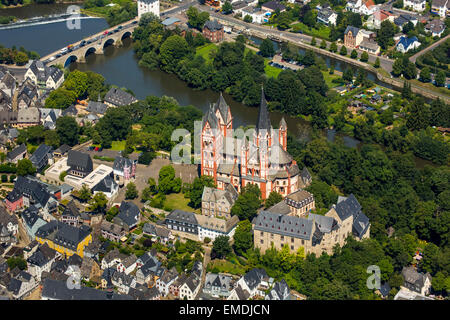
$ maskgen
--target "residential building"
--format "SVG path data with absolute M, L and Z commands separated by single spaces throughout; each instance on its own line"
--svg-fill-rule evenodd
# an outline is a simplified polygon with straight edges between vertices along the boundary
M 222 236 L 227 236 L 231 238 L 233 237 L 236 227 L 239 222 L 239 218 L 237 216 L 233 216 L 229 219 L 226 220 L 212 216 L 196 215 L 196 219 L 198 223 L 198 237 L 201 242 L 206 238 L 210 238 L 213 242 L 217 237 Z
M 114 161 L 113 166 L 113 170 L 115 178 L 118 182 L 121 177 L 124 181 L 128 181 L 135 177 L 136 171 L 137 160 L 133 160 L 121 156 L 117 156 Z
M 99 192 L 102 192 L 106 197 L 110 199 L 114 198 L 117 194 L 119 190 L 119 185 L 115 182 L 111 171 L 111 174 L 108 174 L 105 176 L 95 185 L 91 189 L 94 195 Z M 97 172 L 98 170 L 97 168 L 93 173 Z M 88 177 L 85 178 L 89 178 L 89 175 Z
M 425 10 L 426 6 L 426 0 L 404 0 L 403 5 L 404 3 L 404 8 L 408 8 L 418 12 L 422 12 Z
M 60 86 L 64 81 L 64 72 L 56 67 L 50 66 L 52 67 L 47 67 L 44 63 L 39 60 L 34 60 L 29 67 L 24 75 L 24 79 L 29 79 L 35 84 L 39 86 L 52 89 L 56 89 L 60 87 Z
M 265 270 L 263 269 L 254 268 L 248 272 L 238 280 L 235 287 L 230 294 L 226 300 L 246 300 L 257 296 L 264 297 L 265 295 L 264 291 L 269 288 L 269 278 Z M 241 299 L 246 296 L 246 299 Z
M 138 269 L 136 273 L 136 279 L 137 283 L 142 284 L 156 284 L 157 279 L 154 277 L 160 278 L 163 274 L 165 270 L 162 266 L 160 261 L 156 257 L 156 253 L 154 254 L 147 252 L 144 256 L 140 257 L 137 262 Z
M 29 240 L 33 241 L 35 238 L 36 231 L 42 226 L 46 224 L 47 222 L 40 217 L 39 214 L 39 210 L 33 205 L 24 210 L 21 214 L 21 215 Z
M 211 105 L 209 109 L 203 117 L 201 139 L 201 174 L 213 177 L 218 189 L 226 190 L 227 185 L 232 184 L 238 192 L 249 183 L 258 185 L 262 194 L 262 198 L 266 199 L 271 191 L 276 191 L 284 196 L 298 189 L 299 175 L 300 171 L 296 162 L 287 152 L 287 125 L 283 118 L 280 123 L 280 129 L 274 130 L 271 124 L 266 99 L 262 90 L 257 122 L 253 137 L 240 139 L 232 137 L 232 118 L 231 111 L 221 93 L 217 102 Z
M 53 159 L 53 148 L 44 144 L 41 144 L 33 153 L 30 157 L 30 160 L 35 168 L 36 168 L 37 172 L 40 172 L 43 168 L 49 164 L 49 161 Z
M 359 13 L 365 15 L 371 15 L 376 11 L 377 7 L 374 2 L 373 0 L 368 0 L 364 2 L 359 9 Z
M 115 107 L 124 106 L 134 103 L 138 101 L 134 96 L 129 93 L 117 88 L 111 88 L 106 94 L 104 98 L 104 103 L 109 106 L 111 107 Z M 145 0 L 148 1 L 156 1 L 154 0 Z M 159 7 L 159 0 L 157 0 L 158 4 Z
M 118 272 L 122 272 L 128 275 L 134 271 L 137 266 L 137 259 L 136 255 L 132 254 L 119 262 L 116 267 Z
M 224 38 L 224 26 L 217 21 L 218 20 L 212 20 L 214 21 L 207 20 L 204 26 L 202 33 L 204 37 L 214 43 L 222 41 Z
M 67 156 L 67 154 L 71 149 L 71 147 L 66 144 L 63 144 L 55 150 L 54 149 L 53 155 L 55 158 L 59 158 L 59 159 L 63 157 L 63 156 Z
M 355 13 L 359 13 L 360 12 L 360 8 L 362 4 L 362 0 L 348 0 L 346 4 L 346 11 L 350 11 Z
M 68 225 L 62 222 L 54 220 L 39 228 L 36 233 L 36 240 L 42 244 L 46 242 L 49 246 L 65 256 L 69 257 L 74 254 L 76 254 L 83 258 L 85 245 L 86 247 L 92 240 L 91 229 L 83 224 L 81 227 L 76 227 Z
M 402 275 L 404 279 L 403 286 L 407 289 L 414 292 L 418 293 L 423 296 L 427 295 L 430 293 L 432 277 L 429 273 L 425 273 L 427 274 L 417 272 L 413 265 L 408 267 L 404 267 L 402 271 Z
M 140 19 L 142 15 L 149 12 L 154 14 L 158 17 L 160 17 L 160 1 L 158 0 L 139 0 L 137 1 L 138 13 L 138 19 Z
M 131 230 L 136 227 L 140 220 L 140 210 L 134 203 L 130 202 L 122 201 L 121 205 L 120 206 L 118 215 L 114 217 L 113 222 L 122 226 L 127 230 Z
M 370 27 L 371 26 L 376 29 L 380 29 L 381 25 L 383 21 L 387 20 L 393 23 L 396 16 L 392 13 L 386 10 L 380 9 L 376 11 L 370 16 L 369 17 L 367 23 Z
M 170 230 L 162 226 L 155 225 L 150 223 L 146 223 L 143 227 L 143 234 L 146 235 L 152 236 L 152 240 L 155 241 L 165 244 L 169 241 L 170 238 L 173 238 Z
M 171 230 L 184 232 L 196 235 L 198 235 L 198 230 L 199 228 L 195 213 L 183 211 L 178 209 L 176 209 L 166 216 L 164 223 L 166 224 L 167 228 L 171 229 Z
M 266 10 L 261 10 L 263 9 L 253 6 L 247 6 L 238 11 L 242 12 L 242 17 L 249 16 L 252 18 L 252 23 L 261 24 L 268 22 L 271 14 L 271 12 Z
M 266 11 L 270 13 L 272 13 L 278 10 L 280 11 L 278 12 L 282 12 L 286 11 L 286 7 L 284 5 L 277 1 L 269 1 L 262 4 L 261 9 Z
M 31 108 L 23 109 L 19 109 L 17 112 L 17 121 L 15 125 L 18 128 L 25 128 L 38 125 L 40 124 L 40 112 L 38 108 L 34 107 L 29 107 Z
M 396 46 L 396 50 L 401 52 L 404 53 L 409 52 L 407 51 L 413 50 L 419 47 L 421 44 L 416 36 L 409 37 L 405 36 L 402 36 L 398 42 Z
M 37 86 L 28 79 L 24 81 L 24 82 L 20 88 L 19 91 L 17 98 L 17 108 L 20 109 L 25 109 L 34 106 L 34 105 L 39 98 L 38 89 L 37 91 Z
M 124 294 L 128 294 L 130 288 L 134 288 L 136 285 L 136 281 L 135 277 L 132 276 L 123 272 L 120 272 L 114 269 L 109 272 L 106 269 L 104 273 L 110 274 L 112 284 L 116 287 L 119 293 Z
M 39 246 L 36 250 L 27 260 L 27 270 L 31 275 L 35 277 L 37 281 L 41 281 L 41 276 L 43 271 L 49 272 L 51 271 L 51 267 L 53 263 L 57 257 L 57 252 L 53 249 L 48 246 L 46 242 L 43 245 Z
M 425 31 L 431 33 L 432 36 L 435 37 L 441 37 L 446 27 L 445 22 L 441 20 L 437 19 L 433 19 L 425 25 Z
M 162 276 L 157 279 L 156 282 L 156 288 L 158 289 L 162 296 L 167 296 L 169 293 L 169 289 L 171 284 L 173 283 L 178 279 L 179 275 L 175 267 L 174 267 L 170 270 L 165 270 Z
M 125 228 L 123 226 L 113 223 L 109 222 L 105 219 L 103 219 L 101 223 L 101 227 L 100 228 L 102 237 L 111 241 L 114 241 L 119 242 L 122 238 L 126 236 L 127 232 Z
M 200 280 L 196 276 L 191 274 L 181 286 L 179 290 L 179 295 L 180 299 L 194 300 L 200 289 L 200 284 L 201 284 Z
M 344 45 L 348 48 L 355 48 L 360 44 L 362 40 L 362 36 L 359 32 L 359 28 L 358 28 L 351 26 L 347 26 L 347 27 L 344 33 Z
M 60 220 L 62 222 L 72 226 L 77 227 L 83 224 L 84 220 L 81 215 L 80 211 L 73 200 L 71 200 L 65 207 L 61 215 Z
M 38 283 L 32 275 L 25 271 L 21 271 L 16 277 L 11 278 L 9 285 L 7 289 L 12 295 L 14 299 L 21 299 L 27 295 L 38 286 Z
M 275 284 L 269 293 L 265 296 L 265 300 L 295 300 L 292 296 L 288 285 L 284 279 L 282 279 L 282 280 L 275 283 Z
M 434 300 L 434 299 L 420 294 L 416 292 L 411 291 L 403 287 L 400 287 L 400 289 L 396 295 L 395 294 L 394 300 L 414 300 L 412 301 L 426 300 L 424 301 Z
M 444 18 L 446 17 L 448 2 L 448 0 L 433 0 L 432 2 L 431 9 L 431 13 L 436 14 L 434 15 L 439 15 L 440 18 Z
M 13 149 L 13 150 L 7 153 L 6 160 L 9 162 L 17 164 L 18 161 L 23 159 L 26 158 L 27 154 L 27 148 L 25 144 L 21 144 Z
M 399 16 L 394 19 L 394 24 L 398 26 L 402 31 L 403 29 L 403 27 L 410 22 L 415 26 L 417 25 L 418 21 L 417 17 L 416 17 L 412 15 L 404 14 L 400 14 Z
M 228 184 L 224 190 L 220 190 L 215 188 L 205 187 L 204 188 L 202 196 L 202 215 L 221 217 L 228 219 L 231 217 L 231 207 L 233 206 L 239 195 L 238 193 L 232 184 Z
M 358 48 L 371 54 L 378 55 L 380 54 L 380 47 L 375 41 L 366 39 L 362 39 L 364 40 L 360 43 Z
M 0 244 L 13 244 L 17 242 L 16 236 L 18 233 L 19 226 L 17 217 L 13 214 L 9 214 L 4 207 L 0 205 Z
M 93 163 L 90 155 L 85 153 L 73 150 L 68 151 L 68 156 L 67 165 L 71 168 L 68 170 L 68 174 L 79 177 L 83 178 L 87 176 L 88 174 L 92 172 L 93 168 Z
M 82 264 L 80 269 L 81 275 L 81 279 L 98 283 L 100 282 L 100 278 L 102 274 L 101 268 L 95 259 L 85 256 L 83 259 Z
M 228 297 L 233 289 L 233 282 L 231 276 L 223 274 L 206 273 L 205 283 L 203 289 L 203 293 L 209 294 L 215 297 Z
M 326 25 L 336 25 L 337 14 L 329 7 L 325 7 L 320 10 L 319 11 L 317 15 L 317 21 Z
M 114 248 L 114 249 L 108 252 L 103 258 L 101 262 L 101 268 L 104 270 L 110 268 L 116 269 L 116 266 L 123 260 L 127 257 L 127 256 L 119 252 L 118 248 Z

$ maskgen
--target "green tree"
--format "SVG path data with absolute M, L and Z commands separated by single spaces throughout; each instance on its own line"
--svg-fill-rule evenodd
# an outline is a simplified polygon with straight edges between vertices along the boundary
M 171 165 L 167 165 L 162 167 L 159 172 L 158 187 L 159 192 L 163 193 L 164 194 L 168 194 L 174 192 L 176 193 L 181 191 L 181 179 L 179 178 L 175 178 L 175 170 Z
M 387 19 L 382 22 L 377 34 L 377 41 L 381 48 L 385 50 L 394 43 L 393 38 L 393 37 L 395 33 L 395 28 L 393 24 L 388 20 Z
M 261 207 L 261 192 L 258 186 L 253 184 L 248 184 L 242 189 L 241 193 L 231 209 L 231 214 L 238 216 L 241 221 L 246 219 L 251 220 L 257 214 L 257 210 Z
M 103 192 L 97 192 L 89 202 L 90 206 L 90 210 L 94 212 L 103 212 L 105 211 L 108 200 L 106 196 Z
M 265 201 L 265 208 L 269 208 L 278 203 L 282 201 L 283 198 L 282 197 L 278 192 L 274 191 L 270 192 L 269 196 Z
M 445 85 L 446 81 L 446 76 L 444 71 L 439 71 L 435 77 L 436 86 L 441 87 L 443 87 Z
M 66 144 L 70 146 L 73 146 L 77 144 L 79 140 L 79 133 L 80 129 L 76 121 L 73 117 L 68 116 L 64 116 L 57 119 L 56 124 L 56 132 L 59 138 L 59 142 L 62 144 Z
M 260 48 L 261 55 L 264 57 L 272 57 L 275 53 L 275 51 L 273 43 L 269 38 L 265 38 L 267 39 L 263 39 L 261 43 L 259 48 Z
M 316 46 L 316 38 L 314 37 L 312 37 L 311 44 L 312 46 Z
M 76 97 L 79 98 L 83 97 L 86 93 L 88 88 L 88 75 L 85 73 L 76 69 L 69 73 L 69 74 L 67 78 L 64 83 L 65 88 L 74 92 Z
M 327 45 L 326 41 L 324 40 L 323 39 L 320 45 L 321 50 L 322 49 L 326 49 Z
M 86 186 L 88 185 L 83 184 L 78 193 L 78 198 L 84 202 L 85 202 L 91 199 L 92 198 L 92 194 L 91 190 Z
M 193 208 L 199 208 L 201 207 L 201 203 L 203 192 L 205 187 L 209 187 L 211 188 L 215 187 L 214 179 L 210 176 L 201 176 L 195 178 L 192 184 L 192 188 L 190 190 L 188 195 L 190 200 L 189 205 Z
M 129 182 L 126 187 L 125 199 L 134 199 L 138 197 L 138 192 L 136 186 L 133 182 Z
M 192 6 L 187 10 L 186 14 L 188 18 L 188 22 L 192 27 L 197 29 L 201 31 L 204 25 L 209 19 L 209 13 L 205 11 L 199 12 L 197 8 L 196 8 Z
M 422 98 L 416 98 L 412 103 L 409 109 L 409 114 L 407 118 L 406 126 L 411 130 L 419 130 L 424 129 L 429 126 L 431 116 L 429 107 L 425 105 L 425 104 Z
M 26 64 L 27 63 L 29 59 L 27 54 L 23 52 L 18 52 L 15 56 L 15 62 L 18 66 L 22 66 Z
M 28 159 L 21 159 L 23 160 L 19 160 L 17 164 L 17 172 L 16 170 L 17 175 L 21 176 L 32 175 L 36 173 L 36 169 L 33 165 L 31 161 Z
M 252 230 L 252 225 L 250 221 L 248 220 L 244 220 L 239 222 L 234 234 L 233 239 L 234 237 L 234 247 L 237 253 L 242 253 L 253 247 Z
M 51 91 L 48 97 L 45 101 L 45 108 L 64 109 L 68 107 L 76 102 L 76 94 L 74 91 L 68 90 L 63 87 L 58 88 L 58 89 Z
M 353 80 L 353 70 L 349 67 L 345 69 L 343 73 L 342 79 L 345 81 L 350 82 Z
M 346 56 L 347 54 L 347 50 L 345 46 L 342 46 L 340 50 L 340 55 Z
M 247 23 L 252 23 L 253 19 L 250 15 L 249 16 L 248 14 L 244 16 L 243 21 Z
M 227 14 L 229 14 L 233 12 L 233 9 L 231 3 L 229 1 L 225 1 L 223 5 L 222 6 L 222 13 Z
M 10 257 L 7 261 L 8 267 L 12 270 L 17 267 L 18 268 L 21 270 L 26 270 L 27 268 L 27 261 L 20 257 Z
M 352 59 L 356 59 L 358 56 L 358 54 L 356 50 L 354 48 L 351 52 L 350 58 L 351 56 Z
M 374 66 L 375 68 L 379 68 L 380 66 L 380 59 L 377 57 L 375 61 Z
M 369 58 L 369 56 L 367 52 L 365 50 L 361 55 L 360 60 L 363 62 L 367 62 Z
M 213 250 L 217 255 L 220 258 L 226 258 L 232 251 L 232 249 L 229 243 L 229 238 L 230 237 L 222 235 L 224 236 L 219 236 L 214 240 L 213 245 Z
M 189 53 L 189 49 L 188 45 L 186 41 L 183 37 L 177 35 L 173 35 L 168 38 L 161 46 L 160 51 L 160 57 L 161 67 L 166 71 L 172 73 L 176 72 L 180 61 Z
M 431 81 L 431 77 L 430 68 L 428 67 L 424 67 L 421 71 L 419 80 L 423 82 L 429 82 Z
M 331 53 L 332 52 L 334 53 L 337 52 L 337 44 L 334 42 L 332 42 L 329 49 Z

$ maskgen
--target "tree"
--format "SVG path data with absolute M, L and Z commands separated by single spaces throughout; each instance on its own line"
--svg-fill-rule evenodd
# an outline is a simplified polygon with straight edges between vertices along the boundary
M 64 116 L 57 119 L 56 124 L 56 132 L 59 137 L 59 142 L 62 144 L 66 144 L 70 146 L 73 146 L 77 144 L 79 140 L 79 127 L 76 121 L 73 117 L 68 116 Z
M 272 57 L 275 53 L 275 51 L 273 43 L 269 38 L 265 38 L 267 39 L 263 39 L 260 45 L 260 51 L 262 56 L 265 57 Z
M 217 255 L 220 258 L 226 258 L 232 251 L 231 247 L 229 243 L 229 238 L 230 237 L 222 235 L 224 236 L 219 236 L 214 240 L 213 245 L 213 250 Z
M 65 171 L 64 171 L 60 173 L 59 178 L 60 181 L 64 182 L 65 177 L 67 176 L 67 172 Z
M 248 220 L 244 220 L 239 222 L 234 234 L 233 239 L 234 237 L 234 247 L 236 251 L 236 252 L 241 253 L 245 252 L 249 249 L 253 247 L 252 230 L 252 225 L 250 221 Z
M 353 80 L 353 70 L 349 67 L 345 69 L 343 73 L 342 79 L 345 81 L 350 82 Z
M 153 194 L 150 188 L 151 187 L 147 187 L 143 189 L 141 195 L 141 201 L 145 202 L 151 200 L 153 196 Z
M 387 19 L 382 22 L 376 38 L 378 43 L 382 49 L 386 50 L 389 46 L 393 44 L 393 37 L 395 33 L 395 28 L 393 24 L 388 20 Z
M 340 50 L 340 55 L 346 56 L 347 54 L 347 50 L 345 46 L 342 46 Z
M 248 184 L 242 189 L 241 193 L 231 209 L 231 214 L 238 216 L 241 221 L 246 219 L 251 220 L 257 214 L 257 210 L 261 207 L 261 192 L 258 186 L 253 184 Z
M 419 80 L 423 82 L 429 82 L 431 81 L 431 77 L 430 68 L 428 67 L 424 67 L 421 71 Z
M 189 52 L 189 48 L 186 40 L 182 37 L 177 35 L 173 35 L 168 38 L 161 46 L 160 51 L 160 57 L 161 67 L 166 71 L 170 73 L 175 73 L 179 64 L 180 60 L 184 58 Z
M 356 59 L 358 56 L 358 54 L 356 50 L 354 49 L 353 49 L 350 56 L 352 59 Z
M 92 195 L 92 194 L 91 190 L 86 186 L 88 185 L 83 184 L 81 189 L 79 190 L 78 194 L 78 198 L 84 202 L 85 202 L 91 199 Z
M 367 62 L 369 58 L 369 56 L 367 52 L 365 50 L 361 55 L 360 60 L 363 62 Z
M 290 15 L 287 11 L 285 11 L 276 15 L 277 28 L 281 30 L 285 30 L 290 28 L 290 22 L 291 24 Z
M 106 196 L 103 192 L 97 192 L 89 202 L 90 206 L 90 210 L 94 212 L 104 212 L 105 209 L 108 202 L 108 200 Z
M 377 57 L 375 61 L 374 66 L 375 68 L 379 68 L 380 66 L 380 59 Z
M 138 192 L 136 186 L 133 182 L 131 182 L 127 184 L 126 188 L 125 199 L 134 199 L 138 197 Z
M 204 25 L 209 19 L 209 13 L 205 11 L 203 11 L 199 13 L 198 9 L 192 6 L 187 10 L 186 14 L 188 18 L 188 23 L 193 27 L 201 31 Z
M 243 21 L 247 23 L 252 23 L 253 19 L 250 15 L 249 16 L 248 14 L 244 16 Z
M 439 71 L 435 77 L 436 86 L 441 87 L 443 87 L 445 85 L 446 81 L 446 75 L 444 71 Z
M 407 99 L 411 99 L 413 97 L 413 93 L 412 92 L 410 83 L 406 81 L 404 81 L 404 86 L 403 86 L 401 94 L 402 98 Z
M 320 45 L 321 50 L 322 49 L 326 49 L 327 45 L 326 41 L 324 40 L 323 39 Z
M 84 96 L 88 88 L 88 75 L 85 73 L 76 69 L 69 73 L 69 74 L 67 78 L 64 83 L 65 88 L 74 92 L 76 97 L 79 98 Z
M 193 208 L 200 208 L 201 204 L 201 201 L 203 193 L 205 187 L 209 187 L 211 188 L 215 187 L 214 181 L 212 177 L 210 176 L 201 176 L 195 178 L 192 184 L 192 188 L 190 190 L 188 195 L 190 200 L 189 205 Z
M 334 42 L 332 42 L 329 49 L 331 53 L 332 52 L 334 53 L 337 52 L 337 44 Z
M 227 14 L 229 14 L 233 12 L 233 9 L 231 3 L 229 1 L 225 1 L 225 2 L 222 7 L 222 13 Z
M 10 257 L 7 261 L 8 266 L 10 270 L 12 270 L 17 267 L 21 270 L 26 270 L 27 268 L 27 261 L 20 257 Z
M 275 191 L 271 191 L 273 192 L 270 192 L 269 196 L 265 201 L 265 208 L 269 208 L 278 203 L 283 199 L 281 195 Z
M 314 37 L 312 37 L 311 44 L 312 46 L 316 46 L 316 38 Z
M 63 87 L 58 88 L 58 89 L 51 91 L 48 97 L 45 101 L 45 108 L 65 109 L 71 105 L 76 102 L 76 94 L 74 91 L 68 90 Z
M 27 54 L 23 52 L 18 52 L 15 57 L 15 62 L 18 66 L 22 66 L 26 64 L 27 63 L 29 59 Z
M 170 165 L 167 165 L 162 167 L 159 172 L 158 187 L 159 192 L 163 193 L 164 194 L 168 194 L 173 192 L 177 193 L 180 192 L 181 188 L 181 179 L 179 178 L 175 178 L 175 172 L 174 168 Z
M 21 176 L 32 175 L 36 173 L 36 169 L 33 165 L 31 161 L 28 159 L 21 159 L 23 160 L 19 160 L 17 166 L 17 172 L 16 170 L 17 175 Z
M 411 130 L 419 130 L 424 129 L 429 126 L 430 120 L 430 110 L 425 104 L 422 98 L 416 98 L 411 105 L 407 119 L 406 126 Z

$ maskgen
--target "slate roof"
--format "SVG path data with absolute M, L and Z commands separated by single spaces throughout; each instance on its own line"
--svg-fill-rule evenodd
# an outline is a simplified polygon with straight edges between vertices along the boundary
M 204 28 L 210 29 L 208 30 L 215 32 L 213 31 L 218 31 L 223 29 L 223 25 L 221 24 L 216 20 L 210 21 L 212 20 L 207 20 L 204 26 Z
M 16 158 L 18 156 L 22 154 L 27 152 L 27 148 L 25 144 L 22 144 L 18 146 L 11 151 L 7 153 L 7 158 L 8 160 L 12 160 Z
M 71 115 L 75 116 L 76 114 L 77 116 L 78 111 L 75 106 L 76 105 L 72 105 L 68 107 L 62 111 L 62 116 Z
M 123 106 L 128 105 L 132 103 L 137 102 L 136 98 L 130 94 L 120 89 L 116 88 L 111 88 L 107 93 L 105 96 L 104 101 L 112 104 L 118 106 Z
M 42 144 L 34 151 L 35 152 L 31 155 L 30 160 L 36 168 L 37 167 L 38 167 L 41 162 L 47 155 L 52 153 L 53 149 L 51 146 L 48 146 L 44 144 Z
M 109 175 L 105 177 L 98 183 L 92 189 L 93 192 L 98 191 L 96 192 L 110 193 L 114 189 L 117 184 L 114 179 L 110 176 Z
M 101 102 L 91 101 L 90 100 L 86 109 L 87 111 L 98 114 L 104 114 L 106 111 L 108 107 L 107 105 Z
M 68 288 L 66 282 L 62 281 L 58 281 L 50 279 L 46 279 L 43 284 L 42 297 L 57 300 L 132 300 L 132 297 L 128 295 L 122 295 L 114 293 L 109 294 L 108 292 L 92 288 L 81 286 L 80 289 L 74 290 Z
M 418 287 L 421 288 L 423 287 L 427 278 L 432 279 L 430 274 L 429 273 L 425 274 L 417 272 L 414 267 L 410 266 L 408 267 L 404 267 L 402 270 L 402 275 L 405 281 L 405 283 L 408 283 Z
M 266 298 L 266 300 L 291 300 L 291 296 L 289 287 L 285 280 L 283 279 L 280 281 L 276 282 L 272 290 L 271 290 Z
M 268 133 L 271 128 L 271 125 L 270 118 L 267 106 L 267 102 L 265 98 L 264 91 L 262 88 L 261 93 L 261 99 L 256 126 L 256 131 L 263 130 L 267 130 Z M 263 4 L 266 5 L 267 3 Z
M 250 297 L 250 293 L 246 290 L 244 290 L 239 284 L 235 289 L 236 294 L 239 300 L 246 300 Z
M 55 84 L 60 78 L 64 76 L 64 75 L 63 71 L 55 67 L 48 67 L 43 64 L 40 60 L 34 60 L 29 67 L 36 76 L 37 80 L 40 82 L 46 82 L 49 77 L 50 77 L 54 80 Z
M 69 150 L 71 151 L 68 151 L 68 156 L 67 165 L 71 167 L 81 167 L 83 172 L 88 173 L 90 173 L 93 169 L 93 165 L 92 160 L 89 154 L 73 150 Z
M 52 241 L 56 244 L 76 251 L 78 244 L 86 238 L 91 232 L 90 228 L 84 225 L 78 228 L 64 223 L 59 221 L 52 220 L 52 221 L 41 227 L 37 230 L 36 235 L 41 238 L 53 240 Z
M 69 145 L 65 144 L 62 145 L 55 150 L 54 153 L 60 153 L 61 155 L 65 155 L 67 152 L 71 150 L 71 147 Z
M 342 221 L 346 220 L 348 217 L 353 216 L 354 220 L 353 221 L 353 229 L 352 227 L 353 232 L 361 238 L 365 234 L 369 227 L 370 223 L 368 217 L 361 211 L 362 207 L 361 206 L 353 194 L 351 194 L 348 198 L 342 197 L 338 197 L 338 202 L 335 206 L 335 209 L 339 217 Z
M 56 257 L 56 251 L 48 246 L 46 242 L 44 244 L 37 248 L 37 249 L 27 260 L 27 262 L 33 265 L 41 267 L 45 266 L 49 262 Z
M 255 230 L 274 233 L 303 239 L 307 240 L 311 239 L 313 226 L 313 222 L 305 218 L 298 217 L 272 213 L 268 211 L 261 211 L 257 217 L 252 221 Z
M 40 121 L 40 112 L 38 108 L 34 107 L 29 107 L 31 108 L 23 109 L 19 109 L 17 115 L 17 122 L 20 123 L 39 123 Z
M 174 220 L 180 222 L 184 222 L 189 223 L 194 225 L 198 225 L 198 223 L 195 214 L 191 212 L 182 211 L 182 210 L 178 209 L 174 210 L 166 216 L 166 221 L 167 219 Z
M 202 195 L 202 201 L 215 202 L 223 198 L 225 198 L 227 202 L 231 205 L 233 205 L 239 195 L 233 186 L 230 183 L 229 188 L 227 185 L 227 190 L 221 190 L 214 188 L 206 187 L 205 185 Z
M 263 4 L 262 7 L 268 8 L 274 11 L 276 11 L 278 8 L 281 12 L 282 11 L 286 9 L 286 7 L 277 1 L 270 1 Z
M 243 277 L 243 279 L 251 291 L 252 291 L 258 287 L 263 279 L 268 278 L 268 276 L 265 270 L 260 268 L 255 268 L 247 272 Z
M 31 197 L 34 201 L 38 203 L 43 207 L 45 206 L 51 197 L 50 193 L 38 182 L 34 180 L 27 178 L 29 177 L 18 176 L 12 192 L 17 192 L 15 193 L 26 195 L 27 197 Z
M 359 30 L 359 28 L 355 27 L 349 25 L 349 27 L 348 25 L 344 33 L 346 36 L 350 30 L 351 32 L 353 37 L 354 37 L 358 34 Z
M 131 227 L 137 224 L 139 220 L 140 215 L 140 211 L 139 209 L 134 203 L 130 202 L 122 201 L 122 202 L 120 206 L 118 215 L 115 217 L 119 219 L 129 227 Z
M 168 238 L 170 234 L 170 230 L 169 230 L 166 228 L 165 228 L 148 223 L 145 223 L 143 227 L 143 232 L 149 234 L 159 237 L 164 238 Z

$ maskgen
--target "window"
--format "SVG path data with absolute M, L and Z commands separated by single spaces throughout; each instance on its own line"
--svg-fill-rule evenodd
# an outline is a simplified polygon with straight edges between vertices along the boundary
M 291 239 L 291 243 L 294 243 L 294 238 L 292 237 Z
M 261 238 L 260 243 L 263 244 L 264 242 L 263 238 L 262 240 Z

